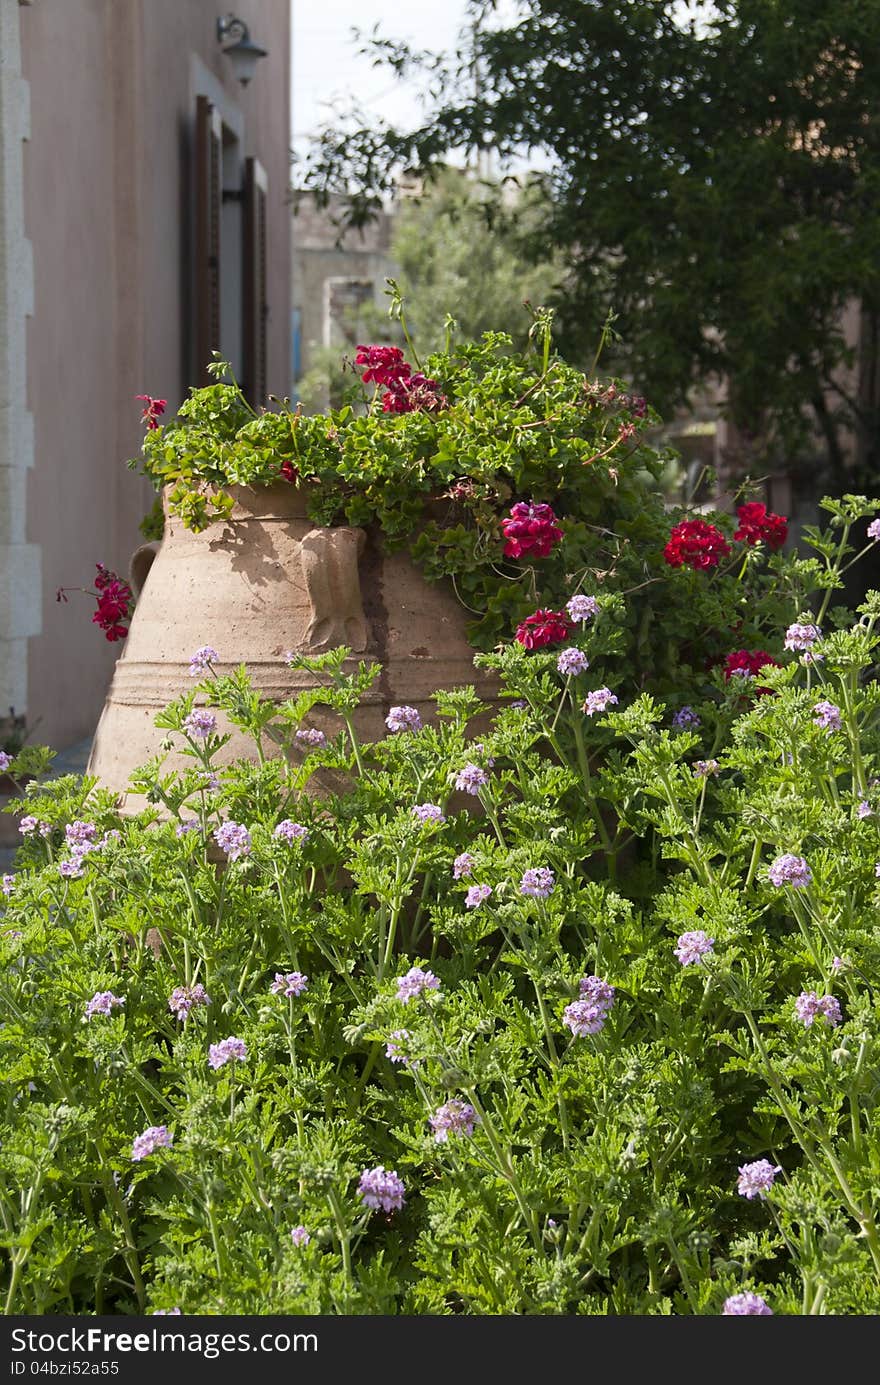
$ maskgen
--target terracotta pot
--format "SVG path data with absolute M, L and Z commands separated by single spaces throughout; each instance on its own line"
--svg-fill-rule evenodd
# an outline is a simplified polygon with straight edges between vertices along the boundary
M 164 541 L 139 548 L 132 559 L 131 579 L 139 600 L 96 733 L 87 772 L 118 793 L 129 812 L 144 805 L 126 792 L 130 773 L 157 752 L 166 733 L 153 726 L 156 713 L 194 684 L 189 675 L 190 655 L 205 644 L 219 651 L 218 673 L 231 673 L 243 662 L 260 693 L 279 702 L 322 680 L 286 665 L 285 651 L 316 654 L 344 644 L 352 648 L 351 668 L 361 659 L 381 663 L 383 672 L 357 713 L 356 724 L 364 740 L 385 735 L 384 719 L 391 705 L 410 704 L 431 720 L 435 690 L 474 683 L 482 697 L 492 699 L 497 684 L 473 666 L 474 651 L 465 637 L 466 614 L 449 586 L 428 583 L 406 553 L 385 554 L 378 536 L 350 527 L 316 528 L 305 516 L 305 497 L 296 487 L 284 483 L 259 489 L 232 488 L 236 503 L 229 519 L 195 535 L 167 513 Z M 223 763 L 255 754 L 252 743 L 233 727 L 231 740 L 219 757 Z M 316 708 L 307 723 L 334 735 L 340 726 L 328 709 Z M 171 754 L 165 769 L 193 764 Z

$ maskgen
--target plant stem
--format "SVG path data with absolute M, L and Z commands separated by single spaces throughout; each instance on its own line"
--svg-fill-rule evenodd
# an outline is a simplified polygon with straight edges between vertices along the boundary
M 354 1288 L 351 1258 L 350 1231 L 346 1223 L 345 1219 L 336 1189 L 332 1187 L 327 1190 L 327 1198 L 336 1227 L 343 1263 L 343 1268 L 346 1284 L 349 1290 Z

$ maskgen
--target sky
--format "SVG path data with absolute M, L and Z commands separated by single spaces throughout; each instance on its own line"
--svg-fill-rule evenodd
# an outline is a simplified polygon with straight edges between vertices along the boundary
M 383 37 L 407 40 L 420 50 L 451 51 L 468 18 L 466 0 L 345 0 L 292 0 L 292 144 L 301 157 L 307 147 L 309 134 L 331 115 L 334 100 L 344 109 L 353 96 L 364 109 L 403 126 L 419 122 L 418 78 L 404 84 L 388 68 L 373 68 L 370 57 L 358 56 L 359 43 L 351 36 L 354 27 L 368 34 L 377 24 Z M 511 22 L 519 7 L 516 0 L 496 0 L 495 23 Z M 687 0 L 677 6 L 683 18 L 690 10 Z
M 419 50 L 442 51 L 454 49 L 458 35 L 466 20 L 466 0 L 370 0 L 292 0 L 292 97 L 293 147 L 300 156 L 305 152 L 309 134 L 331 115 L 334 100 L 344 109 L 353 96 L 366 111 L 403 125 L 419 121 L 418 80 L 404 84 L 388 68 L 374 69 L 369 57 L 358 56 L 358 44 L 351 35 L 354 27 L 368 34 L 376 24 L 384 37 L 409 41 Z

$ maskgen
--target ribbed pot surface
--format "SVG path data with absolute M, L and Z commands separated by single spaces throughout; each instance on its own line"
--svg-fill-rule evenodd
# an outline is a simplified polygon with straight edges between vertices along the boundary
M 237 502 L 229 520 L 194 535 L 166 511 L 165 535 L 139 595 L 131 625 L 96 732 L 87 772 L 118 794 L 130 812 L 143 806 L 142 800 L 126 792 L 130 773 L 158 752 L 167 733 L 154 727 L 155 714 L 195 684 L 189 673 L 191 654 L 205 644 L 218 652 L 217 672 L 226 675 L 244 663 L 259 694 L 280 702 L 323 680 L 287 666 L 285 652 L 317 654 L 344 644 L 352 649 L 351 669 L 360 659 L 380 663 L 383 671 L 356 714 L 357 731 L 366 740 L 381 738 L 390 705 L 409 704 L 430 721 L 435 691 L 471 683 L 486 700 L 495 696 L 496 683 L 473 665 L 474 652 L 465 635 L 467 615 L 446 584 L 428 584 L 405 552 L 387 556 L 368 532 L 353 528 L 316 528 L 305 515 L 305 499 L 295 487 L 285 484 L 257 489 L 232 488 Z M 221 763 L 256 756 L 252 742 L 218 714 L 218 721 L 233 737 L 217 758 Z M 315 708 L 307 723 L 334 735 L 340 724 L 327 709 Z M 172 751 L 164 771 L 193 765 Z

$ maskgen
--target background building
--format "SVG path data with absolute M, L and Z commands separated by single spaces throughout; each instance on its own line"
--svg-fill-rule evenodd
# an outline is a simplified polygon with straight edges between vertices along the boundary
M 292 350 L 293 380 L 296 385 L 315 363 L 317 351 L 326 346 L 348 351 L 357 344 L 361 309 L 382 304 L 386 278 L 397 273 L 391 253 L 393 212 L 384 210 L 362 228 L 340 231 L 339 221 L 343 210 L 343 198 L 331 197 L 327 207 L 319 208 L 310 193 L 294 193 L 295 214 L 292 220 Z
M 139 453 L 142 431 L 137 393 L 166 398 L 171 414 L 192 384 L 199 384 L 214 347 L 232 361 L 252 400 L 290 392 L 290 210 L 289 202 L 290 0 L 236 0 L 236 14 L 250 29 L 251 40 L 267 51 L 244 86 L 217 38 L 217 20 L 225 9 L 199 0 L 0 0 L 0 708 L 26 714 L 38 740 L 60 748 L 92 733 L 119 650 L 89 624 L 93 605 L 83 596 L 58 605 L 57 587 L 90 586 L 98 560 L 124 573 L 155 493 L 124 464 Z

